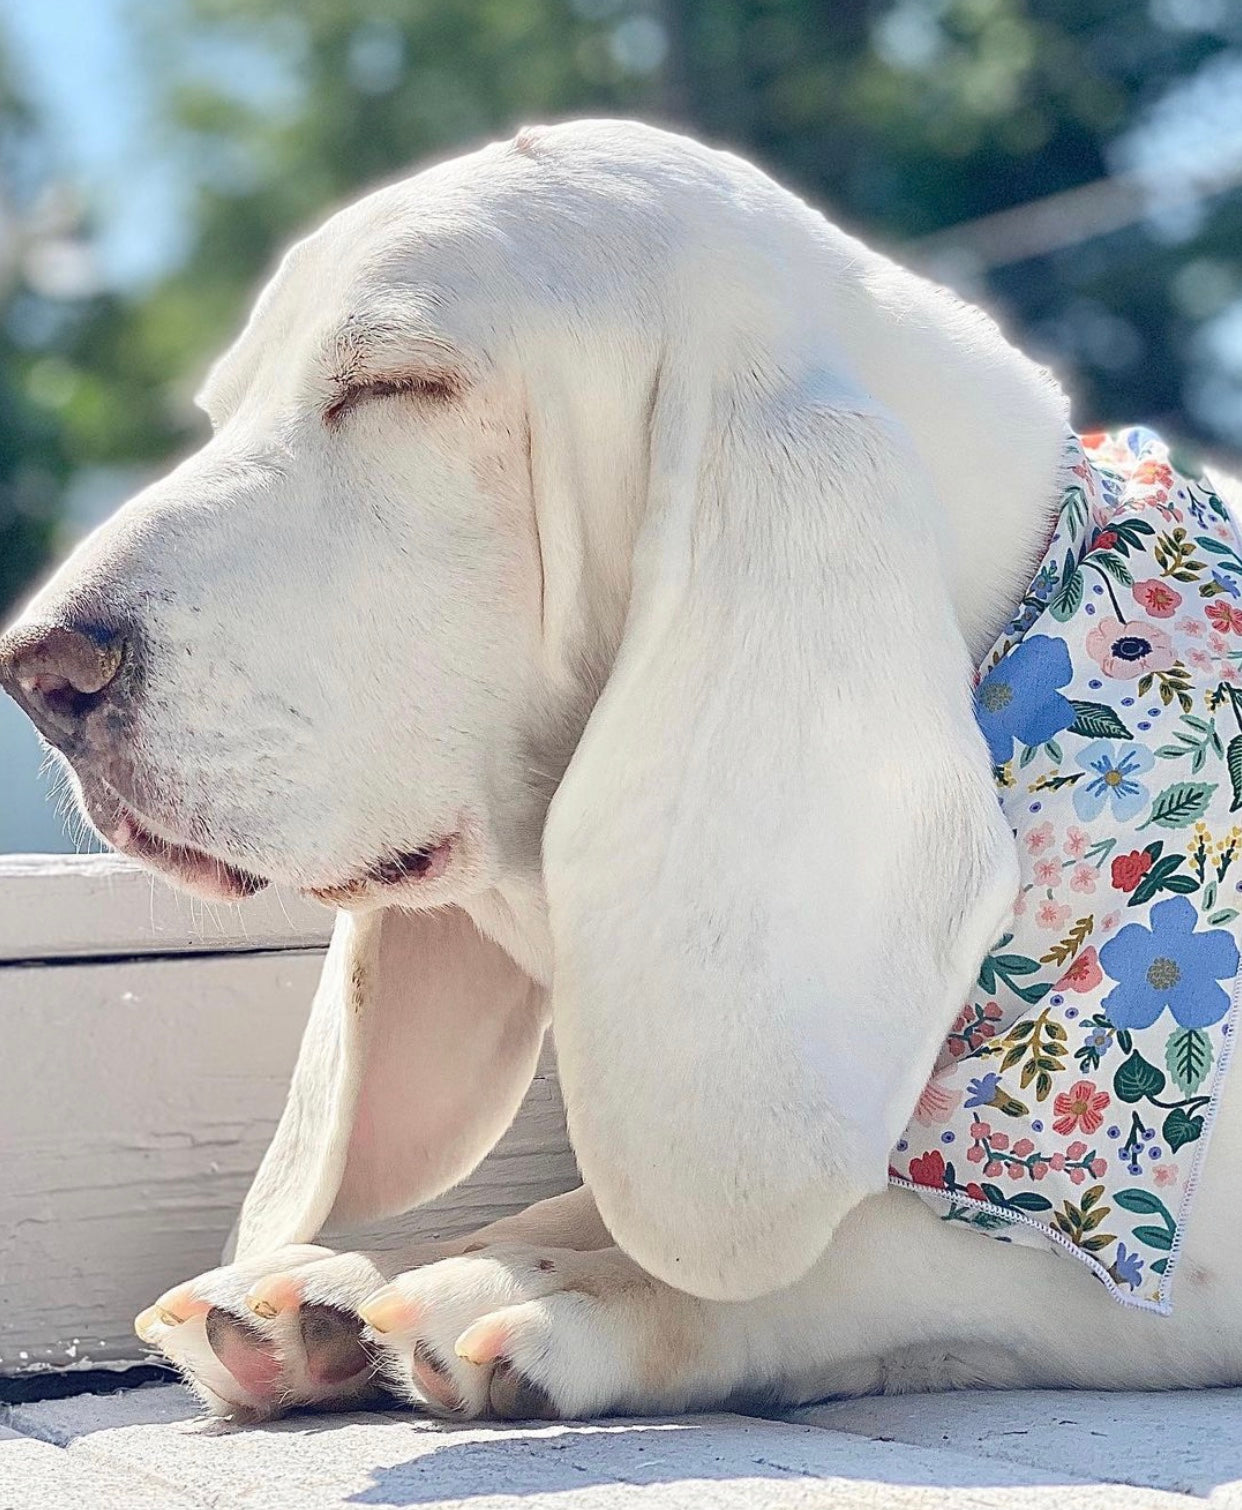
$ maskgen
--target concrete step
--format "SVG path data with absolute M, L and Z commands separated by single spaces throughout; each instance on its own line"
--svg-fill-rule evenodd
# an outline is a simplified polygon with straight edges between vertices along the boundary
M 0 1446 L 0 1510 L 122 1509 L 215 1510 L 341 1510 L 355 1506 L 434 1506 L 446 1510 L 910 1510 L 1175 1510 L 1204 1504 L 1242 1509 L 1242 1485 L 1236 1484 L 1242 1429 L 1242 1391 L 1176 1395 L 980 1394 L 850 1402 L 780 1421 L 726 1414 L 643 1421 L 451 1425 L 393 1411 L 299 1416 L 258 1428 L 237 1428 L 203 1419 L 186 1393 L 176 1386 L 155 1386 L 108 1396 L 82 1396 L 13 1407 Z

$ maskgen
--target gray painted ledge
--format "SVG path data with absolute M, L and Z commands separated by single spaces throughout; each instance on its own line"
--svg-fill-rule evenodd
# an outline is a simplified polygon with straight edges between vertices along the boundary
M 961 1394 L 847 1402 L 812 1408 L 781 1421 L 722 1414 L 647 1421 L 447 1425 L 395 1412 L 305 1415 L 259 1428 L 233 1428 L 204 1420 L 182 1389 L 159 1386 L 116 1395 L 78 1397 L 14 1407 L 0 1436 L 0 1510 L 149 1510 L 342 1510 L 355 1506 L 430 1506 L 445 1510 L 925 1510 L 1185 1510 L 1195 1506 L 1242 1510 L 1242 1390 L 1151 1395 L 1058 1392 Z

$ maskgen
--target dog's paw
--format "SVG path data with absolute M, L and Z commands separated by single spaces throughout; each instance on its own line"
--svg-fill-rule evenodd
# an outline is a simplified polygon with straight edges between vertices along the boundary
M 376 1364 L 365 1342 L 357 1306 L 386 1280 L 374 1257 L 363 1253 L 336 1254 L 318 1246 L 282 1248 L 272 1255 L 215 1269 L 170 1290 L 135 1320 L 138 1336 L 180 1370 L 187 1383 L 214 1414 L 252 1420 L 264 1419 L 300 1405 L 350 1409 L 382 1395 Z
M 703 1304 L 652 1279 L 615 1248 L 585 1252 L 503 1243 L 408 1269 L 390 1254 L 342 1253 L 305 1245 L 210 1271 L 167 1292 L 135 1321 L 139 1336 L 172 1363 L 213 1413 L 243 1420 L 262 1420 L 296 1407 L 351 1408 L 388 1396 L 450 1418 L 568 1418 L 609 1413 L 671 1411 L 703 1400 Z M 387 1283 L 394 1266 L 406 1269 Z
M 404 1273 L 361 1304 L 365 1342 L 374 1354 L 384 1383 L 394 1395 L 451 1418 L 550 1419 L 675 1410 L 693 1402 L 703 1337 L 701 1303 L 652 1279 L 616 1249 L 585 1252 L 503 1243 Z

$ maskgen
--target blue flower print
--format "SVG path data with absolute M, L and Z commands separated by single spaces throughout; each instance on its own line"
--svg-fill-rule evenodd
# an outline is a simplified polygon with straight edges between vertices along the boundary
M 1153 768 L 1155 756 L 1148 750 L 1136 744 L 1120 744 L 1106 740 L 1096 740 L 1078 754 L 1077 763 L 1091 775 L 1079 782 L 1073 791 L 1073 805 L 1078 816 L 1086 822 L 1099 817 L 1107 805 L 1111 805 L 1111 817 L 1118 822 L 1125 822 L 1136 816 L 1149 799 L 1146 785 L 1133 778 Z
M 1230 995 L 1218 982 L 1232 979 L 1239 967 L 1239 952 L 1232 935 L 1222 928 L 1195 932 L 1198 912 L 1187 898 L 1179 895 L 1155 905 L 1149 914 L 1150 928 L 1138 923 L 1127 924 L 1099 950 L 1100 965 L 1119 984 L 1103 999 L 1102 1007 L 1113 1027 L 1130 1031 L 1150 1027 L 1167 1007 L 1183 1028 L 1204 1028 L 1221 1020 L 1230 1008 Z
M 970 1081 L 968 1085 L 968 1095 L 964 1103 L 967 1109 L 992 1105 L 1000 1084 L 1000 1075 L 995 1073 L 988 1073 L 975 1080 Z
M 1128 1252 L 1123 1242 L 1118 1244 L 1116 1255 L 1112 1266 L 1112 1272 L 1117 1283 L 1123 1283 L 1136 1289 L 1142 1280 L 1143 1259 L 1135 1252 Z
M 1213 583 L 1224 592 L 1236 599 L 1242 596 L 1242 592 L 1233 578 L 1225 575 L 1221 571 L 1213 570 L 1211 575 Z
M 1001 765 L 1011 757 L 1015 739 L 1032 746 L 1041 745 L 1072 724 L 1076 716 L 1072 703 L 1057 690 L 1069 683 L 1073 675 L 1069 651 L 1063 641 L 1037 635 L 1027 637 L 986 674 L 976 689 L 976 716 L 995 765 Z

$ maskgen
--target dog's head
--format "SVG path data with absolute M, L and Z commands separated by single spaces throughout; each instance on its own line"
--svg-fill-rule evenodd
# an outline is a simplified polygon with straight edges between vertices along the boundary
M 992 503 L 982 480 L 1004 454 L 1049 477 L 1059 441 L 1060 405 L 993 331 L 861 247 L 739 160 L 637 125 L 584 123 L 527 133 L 364 198 L 292 250 L 203 392 L 213 439 L 86 540 L 0 643 L 0 679 L 71 766 L 85 810 L 107 841 L 209 897 L 237 897 L 275 880 L 357 912 L 385 908 L 383 926 L 351 920 L 329 974 L 341 1002 L 387 976 L 396 1002 L 429 958 L 391 944 L 403 909 L 464 909 L 553 994 L 559 1053 L 577 1153 L 611 1227 L 653 1271 L 704 1293 L 734 1294 L 790 1279 L 812 1259 L 843 1208 L 876 1183 L 1009 882 L 985 754 L 971 717 L 966 636 L 981 644 L 997 606 L 969 584 L 981 544 L 940 510 L 950 487 Z M 519 1096 L 544 1022 L 523 985 L 521 1047 L 504 1049 Z M 372 1157 L 389 1116 L 357 1063 L 339 1082 L 364 1103 Z M 423 1130 L 458 1150 L 424 1185 L 462 1173 L 497 1127 L 471 1140 Z M 369 1208 L 402 1203 L 410 1185 L 387 1175 Z M 342 1176 L 340 1148 L 314 1208 L 321 1219 Z

